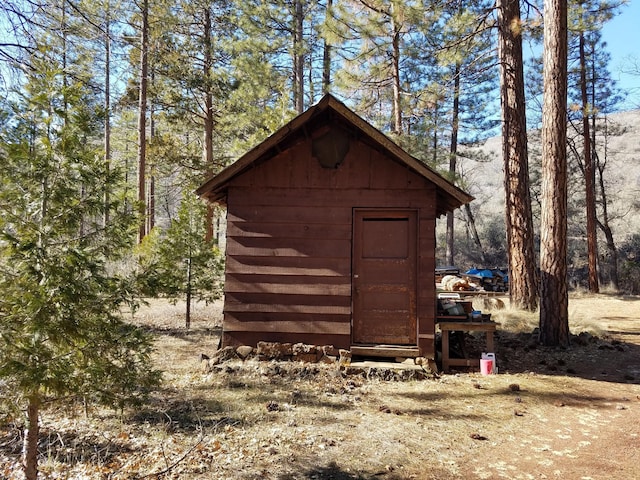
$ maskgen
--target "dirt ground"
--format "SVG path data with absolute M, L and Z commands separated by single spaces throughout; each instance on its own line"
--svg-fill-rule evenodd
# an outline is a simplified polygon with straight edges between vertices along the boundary
M 165 371 L 163 385 L 144 409 L 122 415 L 109 411 L 89 411 L 87 416 L 74 406 L 47 412 L 42 416 L 41 478 L 70 479 L 331 479 L 342 480 L 369 479 L 640 479 L 640 297 L 579 296 L 570 299 L 570 322 L 574 341 L 566 351 L 538 346 L 532 333 L 537 318 L 508 311 L 492 312 L 499 325 L 496 341 L 498 375 L 485 376 L 464 369 L 415 381 L 383 368 L 348 376 L 333 366 L 287 362 L 232 361 L 204 373 L 199 354 L 212 354 L 217 346 L 220 329 L 220 305 L 197 307 L 190 331 L 184 331 L 182 309 L 157 302 L 142 310 L 131 320 L 151 330 L 157 339 L 156 364 Z M 0 479 L 17 478 L 21 434 L 14 425 L 0 426 Z M 470 351 L 481 348 L 479 338 L 465 338 Z

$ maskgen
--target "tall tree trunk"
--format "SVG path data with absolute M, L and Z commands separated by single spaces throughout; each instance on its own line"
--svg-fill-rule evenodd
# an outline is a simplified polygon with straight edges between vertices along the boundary
M 105 7 L 105 31 L 104 36 L 105 46 L 105 87 L 104 112 L 105 124 L 104 133 L 105 167 L 106 179 L 104 187 L 104 204 L 103 223 L 105 227 L 109 224 L 110 218 L 110 185 L 109 178 L 111 166 L 111 118 L 110 95 L 110 79 L 111 57 L 110 24 L 110 4 L 108 0 Z
M 401 38 L 401 23 L 397 22 L 395 14 L 399 13 L 394 11 L 394 5 L 392 2 L 389 8 L 388 16 L 392 32 L 392 50 L 391 54 L 392 68 L 391 74 L 392 78 L 392 100 L 393 132 L 400 136 L 403 132 L 402 117 L 401 94 L 400 69 L 400 64 L 401 48 L 400 44 Z
M 213 105 L 212 82 L 213 49 L 211 38 L 212 25 L 210 8 L 206 7 L 204 11 L 204 27 L 203 31 L 204 45 L 204 51 L 203 74 L 205 81 L 205 101 L 204 124 L 204 140 L 203 161 L 206 171 L 207 177 L 211 176 L 214 172 L 213 157 L 213 140 L 214 118 Z M 213 221 L 214 213 L 214 207 L 208 201 L 206 213 L 206 228 L 205 239 L 207 242 L 212 240 L 214 235 Z
M 192 290 L 192 263 L 193 261 L 191 249 L 189 248 L 188 256 L 187 261 L 187 268 L 186 291 L 186 308 L 185 325 L 186 329 L 190 329 L 191 320 L 191 316 Z
M 599 293 L 599 288 L 597 262 L 598 253 L 596 223 L 595 175 L 594 160 L 591 142 L 590 127 L 590 115 L 594 115 L 592 112 L 593 108 L 589 104 L 589 100 L 587 92 L 586 62 L 584 33 L 581 31 L 579 41 L 581 95 L 582 99 L 583 141 L 584 163 L 585 186 L 587 253 L 588 253 L 589 291 L 592 293 Z
M 526 118 L 522 47 L 522 27 L 519 0 L 498 0 L 499 51 L 501 71 L 500 79 L 502 118 L 502 133 L 504 172 L 507 242 L 509 269 L 509 291 L 511 304 L 519 308 L 532 311 L 536 309 L 538 304 L 538 291 L 535 265 L 533 220 L 532 216 L 529 183 Z
M 459 62 L 455 64 L 454 73 L 453 104 L 452 117 L 452 125 L 450 149 L 449 162 L 449 172 L 452 182 L 455 177 L 456 171 L 459 122 L 459 107 L 460 85 L 460 66 Z M 453 212 L 447 212 L 447 219 L 446 242 L 446 264 L 454 266 L 454 216 Z
M 392 65 L 393 99 L 393 128 L 395 133 L 399 135 L 403 134 L 402 117 L 401 96 L 400 73 L 400 34 L 399 27 L 396 27 L 395 22 L 392 21 L 392 25 L 394 29 L 393 35 L 392 46 L 393 52 Z
M 293 40 L 293 63 L 294 67 L 293 76 L 294 80 L 293 84 L 294 94 L 294 107 L 298 114 L 303 113 L 304 109 L 304 64 L 303 41 L 303 26 L 304 21 L 303 0 L 294 0 L 294 17 Z
M 481 260 L 485 266 L 487 264 L 486 255 L 476 227 L 475 220 L 473 213 L 469 204 L 465 204 L 464 207 L 466 215 L 468 228 L 470 232 L 474 242 L 480 251 Z
M 147 86 L 148 78 L 148 43 L 149 25 L 148 21 L 149 5 L 148 0 L 143 0 L 141 7 L 142 24 L 141 29 L 140 55 L 139 88 L 138 135 L 138 184 L 139 220 L 138 243 L 142 242 L 146 234 L 146 141 Z
M 155 224 L 156 198 L 155 188 L 156 166 L 155 159 L 152 154 L 149 164 L 149 183 L 147 215 L 147 232 L 150 232 L 154 228 Z M 152 100 L 149 110 L 149 141 L 151 145 L 153 145 L 155 134 L 155 108 Z M 149 74 L 152 87 L 155 81 L 155 75 L 153 71 Z
M 566 112 L 567 94 L 567 0 L 544 0 L 544 24 L 543 79 L 544 84 L 543 101 L 542 142 L 542 190 L 540 268 L 541 272 L 540 339 L 542 344 L 552 346 L 566 346 L 569 342 L 568 312 L 567 269 L 567 158 L 566 149 L 567 121 Z
M 40 403 L 38 397 L 31 397 L 28 399 L 27 412 L 27 421 L 28 427 L 24 433 L 22 465 L 26 480 L 36 480 L 38 475 L 38 448 L 39 426 L 39 415 Z
M 68 118 L 68 82 L 68 63 L 67 59 L 68 55 L 68 34 L 69 28 L 66 22 L 66 0 L 62 0 L 61 10 L 61 22 L 60 26 L 62 45 L 62 75 L 63 89 L 62 94 L 64 115 L 63 116 L 64 122 L 66 125 Z
M 439 118 L 439 99 L 435 97 L 433 107 L 433 118 L 434 120 L 433 125 L 433 129 L 431 142 L 432 150 L 432 156 L 431 160 L 433 165 L 436 165 L 438 161 L 438 140 Z
M 323 94 L 329 93 L 331 85 L 331 45 L 325 37 L 324 41 L 323 58 L 323 86 L 322 88 Z M 333 4 L 333 0 L 326 0 L 326 12 L 325 17 L 328 17 Z
M 605 236 L 607 248 L 609 252 L 609 280 L 616 291 L 619 291 L 618 264 L 618 257 L 617 250 L 609 220 L 608 213 L 608 196 L 604 181 L 604 171 L 608 156 L 608 126 L 606 117 L 605 116 L 604 149 L 604 159 L 602 162 L 597 155 L 594 155 L 596 160 L 596 166 L 598 173 L 598 182 L 602 212 L 601 220 L 597 221 L 599 227 L 603 232 Z

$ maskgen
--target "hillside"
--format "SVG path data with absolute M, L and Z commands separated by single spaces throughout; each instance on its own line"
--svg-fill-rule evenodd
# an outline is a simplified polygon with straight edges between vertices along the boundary
M 604 173 L 604 178 L 609 198 L 609 213 L 615 240 L 619 244 L 627 240 L 631 234 L 637 233 L 640 220 L 640 109 L 608 115 L 606 121 L 601 121 L 597 139 L 597 150 L 599 158 L 607 161 Z M 487 160 L 481 162 L 464 158 L 459 161 L 460 170 L 469 191 L 475 198 L 472 207 L 480 231 L 490 220 L 504 215 L 503 168 L 500 137 L 491 137 L 480 147 L 470 149 L 475 154 L 481 153 Z M 576 212 L 568 221 L 577 223 L 578 231 L 583 223 L 581 217 L 581 202 L 584 196 L 583 183 L 577 182 L 570 185 L 571 200 L 575 202 Z M 539 131 L 532 131 L 529 137 L 529 158 L 533 178 L 537 177 L 533 172 L 538 169 L 540 160 L 540 150 Z M 537 187 L 533 182 L 532 187 L 532 197 L 536 225 L 538 221 L 536 213 Z M 575 167 L 575 161 L 570 159 L 571 164 Z M 605 129 L 609 134 L 605 139 Z

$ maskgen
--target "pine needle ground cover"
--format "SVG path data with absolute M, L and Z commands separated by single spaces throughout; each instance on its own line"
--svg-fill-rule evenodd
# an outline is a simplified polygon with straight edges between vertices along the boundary
M 379 375 L 342 375 L 334 366 L 286 362 L 232 361 L 204 373 L 199 356 L 216 350 L 220 329 L 220 304 L 196 307 L 190 331 L 184 330 L 183 306 L 154 301 L 128 320 L 148 329 L 155 336 L 155 366 L 164 371 L 163 385 L 145 406 L 134 411 L 83 410 L 80 404 L 43 412 L 40 449 L 42 478 L 95 479 L 161 478 L 166 479 L 359 479 L 550 478 L 617 479 L 640 478 L 640 323 L 637 316 L 640 298 L 572 296 L 570 306 L 573 344 L 567 351 L 537 347 L 532 334 L 536 318 L 505 310 L 492 313 L 501 326 L 497 338 L 498 375 L 486 376 L 463 370 L 424 381 L 382 381 Z M 7 420 L 0 426 L 0 478 L 19 478 L 20 429 Z M 467 338 L 471 350 L 476 339 Z

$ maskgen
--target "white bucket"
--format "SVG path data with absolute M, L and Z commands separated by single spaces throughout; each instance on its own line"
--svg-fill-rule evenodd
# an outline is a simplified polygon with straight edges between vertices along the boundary
M 483 352 L 481 356 L 480 363 L 480 370 L 482 375 L 496 374 L 497 372 L 496 360 L 495 353 L 485 353 Z

